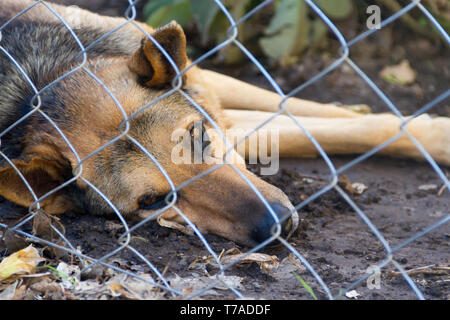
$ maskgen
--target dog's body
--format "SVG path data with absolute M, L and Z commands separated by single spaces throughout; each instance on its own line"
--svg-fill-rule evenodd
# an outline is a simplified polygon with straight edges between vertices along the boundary
M 49 214 L 57 214 L 72 210 L 86 210 L 98 214 L 114 212 L 111 204 L 122 213 L 129 216 L 149 217 L 165 205 L 164 198 L 176 187 L 212 168 L 212 164 L 174 164 L 170 157 L 176 142 L 171 140 L 172 131 L 181 128 L 191 132 L 194 144 L 197 135 L 192 124 L 201 122 L 200 133 L 235 128 L 252 129 L 277 110 L 280 96 L 219 74 L 192 67 L 183 76 L 183 88 L 165 96 L 176 73 L 175 66 L 181 71 L 190 65 L 185 53 L 185 37 L 180 27 L 174 23 L 156 30 L 138 22 L 126 23 L 126 19 L 102 17 L 84 10 L 43 3 L 39 3 L 21 15 L 15 16 L 35 3 L 30 0 L 1 0 L 0 23 L 2 36 L 0 46 L 0 130 L 2 157 L 0 161 L 0 195 L 22 206 L 30 206 L 36 203 Z M 231 166 L 222 166 L 177 191 L 176 205 L 160 215 L 166 220 L 185 223 L 178 209 L 202 231 L 214 233 L 242 243 L 251 245 L 269 238 L 276 217 L 282 221 L 287 233 L 297 226 L 298 215 L 284 193 L 250 173 L 241 157 L 235 156 Z M 288 100 L 287 109 L 317 140 L 327 152 L 336 154 L 365 152 L 398 134 L 400 121 L 392 115 L 375 115 L 363 116 L 332 105 L 323 105 L 293 98 Z M 450 165 L 450 119 L 421 117 L 410 122 L 408 132 L 424 145 L 434 158 L 446 165 Z M 280 156 L 313 156 L 318 152 L 293 120 L 280 115 L 260 130 L 276 129 L 280 131 Z M 405 136 L 383 150 L 387 154 L 420 158 L 421 154 Z M 214 158 L 221 159 L 226 149 L 218 134 L 211 138 L 208 144 Z M 170 62 L 153 41 L 145 35 L 150 33 L 171 58 Z M 247 183 L 254 185 L 266 200 L 266 205 Z M 186 97 L 196 102 L 206 113 L 200 112 Z M 72 181 L 63 188 L 54 190 L 67 181 Z M 64 21 L 65 25 L 51 10 L 55 11 Z M 140 110 L 156 99 L 155 104 Z M 221 109 L 254 109 L 253 111 Z M 210 123 L 209 118 L 215 121 L 217 127 Z

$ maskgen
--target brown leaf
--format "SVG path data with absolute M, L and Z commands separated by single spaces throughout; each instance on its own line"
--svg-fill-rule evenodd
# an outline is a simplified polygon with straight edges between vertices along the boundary
M 58 292 L 63 292 L 63 287 L 58 283 L 54 281 L 47 277 L 43 277 L 41 281 L 37 282 L 34 283 L 30 285 L 30 289 L 31 289 L 40 293 L 41 294 L 46 294 Z
M 0 292 L 0 300 L 11 300 L 14 298 L 17 286 L 18 286 L 19 281 L 18 280 L 10 284 Z
M 346 176 L 342 174 L 338 176 L 338 185 L 346 191 L 351 194 L 354 194 L 354 190 L 352 186 L 352 184 L 349 178 Z
M 348 177 L 344 175 L 339 175 L 338 180 L 338 185 L 350 194 L 353 195 L 359 195 L 361 194 L 368 189 L 367 186 L 360 182 L 356 182 L 352 183 Z
M 3 241 L 4 245 L 8 251 L 9 252 L 15 252 L 25 248 L 29 245 L 22 236 L 19 235 L 12 231 L 8 230 L 6 230 L 4 234 Z
M 416 79 L 417 75 L 415 71 L 411 67 L 407 60 L 403 60 L 402 62 L 396 65 L 390 66 L 385 67 L 380 73 L 381 78 L 390 83 L 399 84 L 405 85 L 414 83 Z
M 164 227 L 165 227 L 178 230 L 185 234 L 190 235 L 194 235 L 194 231 L 187 225 L 183 225 L 179 223 L 173 221 L 165 220 L 160 215 L 157 219 L 158 224 Z
M 33 224 L 33 234 L 37 236 L 46 240 L 52 241 L 57 238 L 59 238 L 52 226 L 59 230 L 63 234 L 65 234 L 65 229 L 63 225 L 58 218 L 52 215 L 49 215 L 40 209 L 34 217 Z
M 251 254 L 242 253 L 236 248 L 228 250 L 220 259 L 221 264 L 228 264 L 233 263 L 238 264 L 253 263 L 257 263 L 263 271 L 269 271 L 279 266 L 279 261 L 277 257 L 273 255 L 271 256 L 266 254 L 260 253 L 249 253 Z
M 14 276 L 15 277 L 26 274 L 30 274 L 34 273 L 37 265 L 46 259 L 41 258 L 37 249 L 36 249 L 31 245 L 26 248 L 16 252 L 11 255 L 3 260 L 0 264 L 0 281 L 5 280 Z

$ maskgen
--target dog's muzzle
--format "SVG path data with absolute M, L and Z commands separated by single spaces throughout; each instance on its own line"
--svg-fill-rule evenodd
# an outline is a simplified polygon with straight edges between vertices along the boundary
M 272 210 L 277 216 L 279 223 L 281 227 L 281 231 L 280 236 L 285 239 L 287 239 L 297 230 L 299 222 L 299 218 L 298 214 L 293 206 L 289 208 L 277 202 L 273 202 L 275 203 L 270 203 Z M 261 243 L 272 237 L 277 231 L 277 226 L 278 224 L 275 220 L 271 212 L 267 209 L 267 214 L 251 232 L 251 238 L 258 243 Z

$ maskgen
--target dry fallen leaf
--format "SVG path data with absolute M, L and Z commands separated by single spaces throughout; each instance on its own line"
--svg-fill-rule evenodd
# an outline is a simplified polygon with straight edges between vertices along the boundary
M 368 188 L 367 186 L 362 183 L 358 182 L 356 182 L 351 184 L 354 194 L 355 194 L 359 195 L 365 192 Z
M 338 185 L 344 189 L 346 191 L 351 194 L 355 193 L 354 192 L 350 179 L 346 176 L 342 174 L 338 176 Z
M 338 185 L 341 187 L 346 191 L 352 195 L 359 195 L 361 194 L 369 188 L 361 182 L 356 182 L 352 183 L 348 177 L 344 175 L 340 174 L 338 178 Z
M 23 237 L 12 231 L 7 229 L 4 233 L 2 241 L 5 246 L 9 252 L 15 252 L 25 248 L 30 244 Z
M 171 221 L 163 219 L 160 215 L 157 219 L 158 224 L 164 227 L 165 227 L 178 230 L 188 235 L 194 235 L 194 231 L 187 225 L 183 225 L 176 222 Z
M 357 299 L 358 295 L 359 297 L 360 295 L 356 290 L 353 290 L 346 292 L 345 295 L 347 298 L 353 299 Z
M 273 255 L 271 256 L 267 254 L 259 253 L 249 253 L 251 254 L 242 253 L 236 248 L 228 250 L 220 259 L 220 262 L 225 265 L 233 263 L 238 264 L 253 263 L 257 263 L 263 271 L 267 272 L 273 269 L 277 269 L 279 265 L 279 261 L 277 257 Z
M 65 229 L 63 225 L 57 217 L 48 215 L 48 214 L 41 210 L 35 214 L 33 221 L 33 234 L 41 238 L 51 241 L 58 237 L 52 226 L 56 228 L 63 234 L 65 233 Z
M 63 262 L 60 262 L 56 268 L 57 274 L 59 277 L 61 281 L 62 286 L 65 288 L 69 288 L 74 287 L 78 284 L 79 284 L 81 280 L 81 271 L 79 267 L 80 266 L 73 265 L 69 265 Z
M 17 286 L 18 286 L 19 280 L 17 280 L 0 292 L 0 300 L 12 300 L 14 297 Z
M 61 284 L 50 277 L 42 277 L 36 282 L 27 285 L 26 291 L 22 293 L 23 299 L 27 299 L 26 297 L 39 295 L 45 299 L 55 300 L 59 300 L 69 298 L 69 294 L 66 294 L 65 290 Z M 20 292 L 16 292 L 17 297 Z
M 163 294 L 153 284 L 149 283 L 150 282 L 154 282 L 153 278 L 148 274 L 139 274 L 139 276 L 149 281 L 147 282 L 141 280 L 133 277 L 130 277 L 125 274 L 119 274 L 114 277 L 107 282 L 110 292 L 113 297 L 120 297 L 131 300 L 151 300 L 160 299 Z
M 300 274 L 306 271 L 306 268 L 296 256 L 292 253 L 290 253 L 289 256 L 285 257 L 280 263 L 279 267 L 270 274 L 273 277 L 278 280 L 285 281 L 289 280 L 287 279 L 292 279 L 294 271 L 296 274 Z
M 416 79 L 417 74 L 411 67 L 407 60 L 403 60 L 403 61 L 396 65 L 388 66 L 384 68 L 380 73 L 380 77 L 389 83 L 405 85 L 414 83 Z
M 210 290 L 206 291 L 205 294 L 219 296 L 222 294 L 217 290 L 227 290 L 231 287 L 237 290 L 245 289 L 242 284 L 244 278 L 236 276 L 227 276 L 223 275 L 218 278 L 215 276 L 204 276 L 199 274 L 193 273 L 192 276 L 185 277 L 181 278 L 179 275 L 175 274 L 175 276 L 168 279 L 170 283 L 172 288 L 176 290 L 187 294 L 191 292 L 196 292 L 205 288 L 209 286 L 213 286 Z
M 23 284 L 21 285 L 19 284 L 16 288 L 14 295 L 11 300 L 24 300 L 25 294 L 27 290 L 27 286 Z
M 30 274 L 34 273 L 37 265 L 41 262 L 45 260 L 39 254 L 38 250 L 31 245 L 26 248 L 16 252 L 12 254 L 8 257 L 3 260 L 0 264 L 0 282 L 9 278 L 26 274 Z
M 249 263 L 257 263 L 263 271 L 268 272 L 279 267 L 279 261 L 277 257 L 261 253 L 242 253 L 238 248 L 233 248 L 226 251 L 226 253 L 224 249 L 219 256 L 219 260 L 222 265 L 234 264 L 237 265 Z M 207 264 L 216 265 L 216 260 L 211 256 L 205 256 L 201 257 L 197 257 L 190 265 L 188 269 L 198 268 L 203 269 Z
M 124 295 L 124 290 L 123 286 L 119 283 L 114 282 L 109 284 L 109 288 L 113 297 L 119 297 L 122 295 Z

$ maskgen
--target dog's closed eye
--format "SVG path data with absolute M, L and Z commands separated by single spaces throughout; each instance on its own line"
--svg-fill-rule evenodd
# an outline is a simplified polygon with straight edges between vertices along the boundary
M 192 145 L 194 146 L 194 150 L 201 150 L 202 152 L 209 146 L 211 142 L 208 134 L 207 133 L 206 129 L 201 121 L 197 121 L 192 124 L 192 125 L 189 131 L 192 141 Z M 201 147 L 199 149 L 195 148 L 195 146 Z

